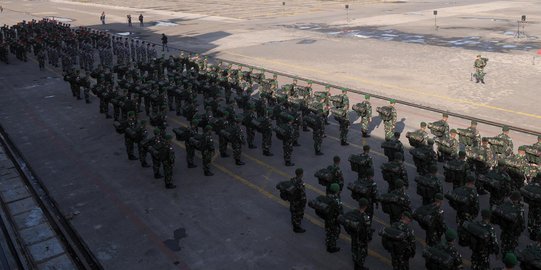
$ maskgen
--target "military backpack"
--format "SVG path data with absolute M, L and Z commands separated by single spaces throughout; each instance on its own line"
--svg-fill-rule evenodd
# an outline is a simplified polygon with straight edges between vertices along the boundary
M 468 221 L 464 221 L 462 225 L 459 228 L 459 245 L 463 246 L 467 246 L 474 250 L 479 250 L 485 248 L 491 244 L 491 233 L 488 227 L 483 226 L 480 222 Z
M 432 197 L 437 193 L 441 190 L 439 190 L 440 186 L 437 180 L 437 178 L 435 178 L 428 176 L 418 176 L 415 178 L 415 182 L 417 182 L 416 189 L 416 193 L 422 197 L 424 198 L 427 197 Z
M 357 210 L 353 210 L 339 216 L 338 219 L 339 224 L 343 226 L 347 233 L 351 235 L 358 234 L 365 236 L 367 241 L 371 241 L 373 232 L 367 223 L 367 220 L 365 220 L 365 216 Z
M 541 185 L 538 183 L 533 182 L 521 188 L 520 191 L 524 199 L 524 201 L 530 205 L 541 205 Z
M 410 145 L 411 146 L 416 148 L 425 144 L 425 134 L 420 130 L 412 132 L 406 132 L 406 139 L 407 137 Z
M 404 252 L 407 248 L 407 233 L 397 228 L 390 226 L 392 227 L 386 227 L 379 232 L 379 234 L 382 238 L 382 244 L 385 249 L 389 252 L 395 254 L 399 254 Z
M 360 117 L 364 117 L 367 115 L 368 111 L 368 104 L 364 102 L 362 102 L 360 103 L 355 104 L 352 106 L 352 110 L 356 112 Z
M 431 132 L 434 136 L 439 137 L 446 135 L 446 131 L 447 127 L 446 122 L 442 120 L 440 120 L 432 123 L 428 123 L 427 127 Z
M 365 180 L 361 179 L 354 182 L 350 182 L 347 187 L 351 192 L 351 196 L 354 200 L 358 200 L 362 198 L 371 199 L 373 189 L 377 188 L 376 187 L 376 183 L 374 182 L 369 182 Z
M 393 114 L 393 107 L 389 106 L 385 106 L 381 107 L 377 107 L 376 110 L 383 122 L 384 121 L 388 121 L 392 120 Z
M 446 197 L 449 201 L 450 206 L 457 211 L 463 211 L 468 212 L 470 211 L 465 211 L 470 208 L 470 196 L 471 192 L 469 187 L 464 186 L 454 189 L 452 192 L 445 194 L 445 199 Z
M 328 168 L 324 168 L 319 170 L 313 175 L 318 179 L 318 183 L 323 186 L 327 186 L 331 184 L 333 181 L 334 176 L 332 170 L 331 170 Z
M 445 163 L 443 167 L 444 171 L 443 173 L 445 177 L 445 182 L 452 183 L 457 183 L 461 186 L 465 183 L 467 172 L 467 166 L 466 162 L 459 160 L 454 159 Z
M 393 162 L 387 162 L 389 163 L 384 163 L 381 167 L 383 178 L 387 182 L 391 183 L 396 180 L 401 178 L 401 168 L 400 164 Z
M 434 226 L 437 220 L 438 215 L 441 215 L 443 212 L 443 210 L 433 204 L 428 204 L 420 207 L 415 210 L 412 215 L 413 219 L 417 221 L 421 227 L 422 229 L 426 230 Z
M 473 130 L 469 129 L 467 129 L 457 128 L 457 133 L 459 136 L 459 143 L 460 143 L 466 146 L 473 146 L 474 144 L 476 135 Z
M 332 201 L 333 199 L 323 195 L 319 195 L 321 196 L 316 197 L 316 199 L 311 200 L 308 202 L 308 206 L 314 209 L 317 215 L 318 216 L 323 219 L 326 219 L 329 215 L 332 209 L 331 210 Z
M 349 163 L 350 161 L 351 170 L 355 172 L 361 172 L 370 168 L 372 168 L 372 159 L 367 155 L 351 155 L 348 159 Z
M 439 245 L 434 246 L 429 246 L 424 250 L 422 255 L 426 260 L 427 269 L 451 270 L 455 270 L 454 265 L 455 261 L 453 256 Z
M 520 229 L 520 225 L 522 221 L 522 210 L 517 206 L 510 202 L 504 202 L 493 209 L 491 218 L 491 222 L 494 224 L 499 225 L 502 230 L 509 230 Z
M 280 198 L 284 200 L 284 201 L 288 201 L 293 197 L 296 190 L 296 189 L 292 181 L 282 181 L 277 184 L 276 187 L 280 192 Z

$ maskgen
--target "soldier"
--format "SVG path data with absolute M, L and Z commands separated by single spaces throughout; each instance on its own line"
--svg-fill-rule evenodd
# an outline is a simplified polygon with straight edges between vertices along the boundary
M 187 167 L 190 168 L 195 168 L 198 166 L 194 164 L 195 149 L 195 145 L 194 147 L 189 141 L 189 137 L 190 138 L 198 134 L 198 130 L 199 120 L 195 119 L 194 119 L 190 122 L 190 126 L 189 130 L 190 134 L 186 137 L 188 137 L 185 141 L 186 157 L 187 163 Z
M 361 123 L 360 121 L 361 127 L 362 137 L 368 138 L 370 136 L 368 128 L 370 123 L 372 119 L 372 107 L 370 101 L 370 95 L 365 95 L 365 100 L 361 103 L 365 104 L 366 112 L 361 118 Z
M 474 67 L 476 71 L 473 77 L 475 77 L 476 81 L 476 83 L 479 83 L 480 82 L 484 84 L 484 77 L 486 73 L 484 73 L 484 68 L 486 67 L 488 60 L 488 58 L 482 58 L 481 55 L 477 55 L 476 59 L 474 62 Z
M 501 268 L 494 268 L 494 270 L 512 270 L 518 264 L 518 260 L 515 254 L 513 253 L 507 253 L 504 255 L 503 262 L 505 266 L 505 269 Z M 521 268 L 524 269 L 528 269 L 526 268 Z
M 390 218 L 390 222 L 391 224 L 395 222 L 399 221 L 400 218 L 402 213 L 411 211 L 411 201 L 408 195 L 406 194 L 403 182 L 400 180 L 396 180 L 394 184 L 395 188 L 395 189 L 389 192 L 390 193 L 394 195 L 398 198 L 397 200 L 401 209 L 401 211 L 393 211 L 393 212 L 389 214 Z
M 384 179 L 389 182 L 388 192 L 390 192 L 396 189 L 398 187 L 394 185 L 398 182 L 395 180 L 400 180 L 399 182 L 407 188 L 409 187 L 409 181 L 406 168 L 405 167 L 402 154 L 400 153 L 395 153 L 395 158 L 394 160 L 383 165 L 382 166 L 382 174 L 386 167 L 393 168 L 392 175 L 392 176 L 387 179 Z M 390 165 L 385 165 L 388 164 Z
M 425 205 L 435 202 L 435 195 L 438 193 L 442 193 L 443 191 L 443 187 L 440 180 L 438 179 L 437 174 L 438 167 L 436 166 L 431 166 L 429 169 L 430 173 L 431 174 L 424 177 L 428 178 L 430 183 L 428 186 L 424 186 L 419 182 L 418 181 L 417 186 L 418 194 L 422 196 L 422 200 L 424 206 Z M 425 194 L 419 194 L 419 189 L 422 185 L 424 189 L 429 190 L 431 190 Z M 417 177 L 416 180 L 418 179 Z
M 338 221 L 338 216 L 343 213 L 343 208 L 342 203 L 338 195 L 341 187 L 336 183 L 330 184 L 330 194 L 326 195 L 330 199 L 329 212 L 325 219 L 325 230 L 326 236 L 325 243 L 327 248 L 327 252 L 334 253 L 340 251 L 340 248 L 336 246 L 336 242 L 339 237 L 340 233 L 340 225 Z
M 514 252 L 516 247 L 518 246 L 518 241 L 521 234 L 525 229 L 526 223 L 525 221 L 524 208 L 523 204 L 521 202 L 521 195 L 519 191 L 513 191 L 510 197 L 511 203 L 513 207 L 513 211 L 517 216 L 516 220 L 511 228 L 504 226 L 501 227 L 501 246 L 502 256 L 509 252 Z
M 459 151 L 459 143 L 457 139 L 456 138 L 457 132 L 455 129 L 451 129 L 449 138 L 448 136 L 439 141 L 438 142 L 438 155 L 440 160 L 442 161 L 446 161 L 451 160 L 456 158 Z
M 398 153 L 402 154 L 402 158 L 404 154 L 404 149 L 403 145 L 400 140 L 400 132 L 394 132 L 394 135 L 392 139 L 384 141 L 381 145 L 382 148 L 384 148 L 384 153 L 386 157 L 387 155 L 388 161 L 393 161 L 396 155 L 396 153 Z
M 481 135 L 480 135 L 478 130 L 477 129 L 477 121 L 473 120 L 472 120 L 470 125 L 471 126 L 466 129 L 469 131 L 473 134 L 474 134 L 474 136 L 471 147 L 472 146 L 477 147 L 480 145 L 481 141 Z M 468 145 L 467 145 L 465 146 L 470 146 Z
M 203 136 L 202 149 L 202 155 L 203 165 L 204 175 L 207 176 L 211 176 L 215 174 L 210 170 L 210 163 L 212 162 L 212 158 L 214 154 L 214 143 L 211 132 L 212 132 L 212 126 L 208 125 L 205 128 Z
M 289 179 L 294 187 L 293 195 L 288 198 L 290 203 L 291 220 L 293 227 L 293 231 L 296 233 L 303 233 L 307 230 L 301 227 L 301 222 L 303 218 L 306 204 L 306 199 L 305 186 L 303 180 L 303 169 L 298 167 L 295 171 L 295 177 Z
M 458 209 L 453 206 L 456 211 L 456 217 L 457 225 L 462 225 L 464 221 L 472 220 L 478 215 L 479 209 L 479 196 L 477 193 L 475 186 L 475 178 L 473 175 L 469 174 L 466 179 L 466 185 L 462 187 L 456 189 L 462 189 L 462 194 L 466 194 L 464 196 L 468 198 L 468 201 L 463 206 L 459 206 Z
M 457 237 L 457 233 L 452 229 L 448 228 L 445 233 L 445 242 L 440 243 L 435 246 L 435 248 L 444 252 L 452 257 L 453 259 L 452 265 L 447 265 L 433 264 L 427 259 L 426 265 L 426 269 L 429 270 L 453 269 L 460 270 L 464 269 L 462 257 L 455 246 L 454 247 L 453 242 Z
M 255 135 L 256 131 L 255 132 L 255 127 L 252 126 L 250 122 L 256 118 L 256 115 L 254 109 L 255 109 L 253 104 L 249 103 L 247 107 L 247 110 L 244 111 L 244 121 L 246 129 L 246 138 L 248 143 L 248 147 L 249 149 L 253 149 L 257 148 L 254 144 Z
M 235 120 L 236 123 L 232 126 L 234 131 L 232 135 L 233 137 L 232 143 L 231 141 L 233 152 L 233 156 L 235 160 L 235 164 L 240 166 L 245 164 L 241 159 L 241 150 L 242 144 L 245 144 L 245 140 L 240 124 L 242 120 L 239 116 Z
M 160 153 L 165 147 L 165 139 L 163 135 L 162 130 L 158 129 L 160 135 L 154 137 L 154 141 L 151 147 L 152 147 L 153 151 L 151 151 L 152 162 L 152 166 L 154 174 L 154 179 L 158 179 L 163 177 L 160 172 L 160 168 L 162 164 L 162 157 Z
M 143 14 L 141 13 L 138 18 L 140 23 L 140 26 L 143 27 L 144 25 L 143 21 L 144 19 Z
M 367 208 L 369 204 L 368 200 L 362 197 L 359 201 L 359 205 L 358 212 L 361 218 L 357 226 L 354 231 L 351 235 L 351 248 L 354 265 L 354 270 L 365 270 L 369 268 L 364 267 L 365 260 L 367 256 L 368 250 L 368 242 L 372 240 L 371 218 L 367 212 Z
M 133 111 L 129 111 L 131 112 L 128 112 L 128 116 L 126 129 L 130 129 L 131 133 L 127 131 L 124 134 L 125 144 L 129 160 L 137 160 L 137 158 L 134 154 L 134 147 L 135 139 L 137 139 L 132 136 L 136 135 L 137 125 L 137 119 L 135 118 L 135 114 Z
M 484 137 L 483 136 L 482 141 L 480 148 L 482 159 L 482 161 L 476 160 L 470 160 L 477 179 L 482 175 L 487 174 L 490 169 L 495 166 L 497 162 L 494 157 L 494 154 L 488 142 L 488 138 Z M 479 194 L 482 195 L 487 194 L 487 193 L 480 181 L 477 181 L 476 184 Z
M 436 165 L 437 161 L 437 155 L 434 149 L 434 139 L 428 139 L 427 144 L 420 147 L 416 148 L 410 150 L 410 154 L 412 155 L 416 168 L 417 173 L 421 175 L 425 175 L 429 173 L 430 166 Z
M 537 139 L 537 143 L 534 143 L 533 146 L 539 149 L 541 149 L 541 135 L 538 135 Z
M 410 224 L 412 220 L 412 216 L 410 212 L 406 211 L 401 216 L 399 221 L 392 223 L 392 227 L 396 229 L 401 231 L 406 234 L 403 245 L 406 249 L 398 250 L 394 250 L 391 254 L 392 262 L 392 266 L 394 270 L 409 270 L 409 260 L 415 256 L 415 251 L 416 247 L 415 242 L 415 234 Z
M 391 99 L 390 102 L 389 106 L 391 109 L 391 113 L 390 117 L 383 121 L 384 122 L 385 138 L 387 140 L 392 138 L 396 125 L 397 119 L 397 113 L 395 107 L 394 107 L 396 103 L 395 99 Z
M 324 154 L 321 151 L 322 142 L 324 134 L 324 117 L 323 110 L 319 110 L 319 113 L 315 114 L 315 125 L 313 129 L 313 137 L 314 143 L 315 155 L 320 156 Z
M 446 182 L 452 182 L 453 185 L 453 189 L 463 186 L 465 184 L 466 176 L 468 169 L 468 165 L 466 161 L 466 153 L 463 151 L 459 151 L 457 159 L 448 161 L 443 167 L 445 176 Z
M 333 159 L 333 163 L 329 168 L 331 172 L 333 177 L 331 182 L 327 187 L 326 191 L 327 195 L 330 193 L 330 186 L 334 183 L 338 184 L 340 189 L 337 195 L 340 196 L 340 192 L 342 191 L 344 184 L 344 179 L 343 174 L 340 168 L 340 160 L 341 160 L 339 156 L 334 156 Z
M 272 142 L 272 123 L 269 114 L 271 111 L 270 109 L 263 115 L 261 123 L 262 131 L 261 129 L 262 137 L 262 147 L 263 155 L 266 156 L 273 156 L 273 153 L 270 151 Z
M 358 174 L 358 179 L 364 178 L 368 177 L 369 173 L 372 172 L 372 177 L 374 173 L 373 162 L 373 160 L 371 156 L 370 155 L 370 151 L 371 149 L 369 145 L 364 145 L 363 148 L 363 153 L 360 154 L 360 155 L 362 159 L 366 159 L 370 160 L 368 162 L 369 166 L 365 167 L 364 168 L 364 169 L 359 171 Z
M 434 213 L 434 221 L 430 227 L 426 231 L 426 241 L 427 245 L 432 246 L 436 245 L 441 242 L 441 238 L 445 231 L 447 227 L 444 220 L 444 213 L 442 208 L 444 197 L 442 193 L 437 193 L 434 197 L 433 205 L 436 210 Z
M 374 208 L 378 208 L 378 203 L 379 193 L 376 182 L 374 180 L 374 171 L 370 170 L 366 175 L 365 181 L 367 182 L 367 186 L 371 186 L 368 192 L 366 197 L 364 197 L 368 202 L 366 212 L 370 218 L 370 220 L 372 220 L 374 213 Z
M 476 247 L 472 248 L 472 254 L 471 258 L 472 270 L 482 270 L 490 268 L 489 258 L 490 254 L 498 254 L 499 248 L 497 239 L 494 228 L 490 223 L 491 216 L 491 212 L 487 209 L 483 209 L 481 212 L 482 220 L 477 222 L 480 225 L 490 232 L 490 238 L 489 243 L 477 245 Z
M 141 120 L 139 125 L 137 126 L 137 130 L 136 130 L 138 138 L 137 142 L 137 146 L 139 158 L 141 166 L 145 168 L 150 166 L 146 161 L 146 156 L 148 151 L 149 143 L 152 142 L 152 139 L 147 139 L 147 131 L 145 126 L 146 122 L 145 120 Z
M 511 129 L 507 126 L 503 126 L 502 131 L 502 133 L 495 137 L 504 141 L 504 149 L 502 150 L 505 152 L 498 156 L 501 160 L 501 158 L 505 158 L 513 155 L 513 142 L 509 135 L 509 130 Z
M 435 138 L 436 141 L 441 140 L 449 136 L 449 126 L 447 122 L 448 120 L 448 116 L 447 112 L 442 114 L 442 119 L 433 123 L 429 124 L 429 129 L 436 131 Z M 438 127 L 440 128 L 434 129 L 434 127 Z
M 421 122 L 420 124 L 420 128 L 412 133 L 415 133 L 419 139 L 417 140 L 410 138 L 410 133 L 406 133 L 406 136 L 409 140 L 411 146 L 416 148 L 421 147 L 427 144 L 429 137 L 429 135 L 427 131 L 426 132 L 427 127 L 427 123 L 425 122 Z
M 335 119 L 337 119 L 339 123 L 339 127 L 340 133 L 339 135 L 341 143 L 342 146 L 346 146 L 350 144 L 347 142 L 347 138 L 349 129 L 350 123 L 349 119 L 347 119 L 347 112 L 345 117 L 340 117 Z
M 172 136 L 168 134 L 166 135 L 165 136 L 165 142 L 163 147 L 162 150 L 165 154 L 163 159 L 162 162 L 163 166 L 164 176 L 165 185 L 166 189 L 173 189 L 177 187 L 172 182 L 173 164 L 174 166 L 175 156 L 174 151 L 172 146 L 171 143 Z
M 285 164 L 285 166 L 294 166 L 295 164 L 291 162 L 291 158 L 293 149 L 293 134 L 294 132 L 292 127 L 294 118 L 290 116 L 288 119 L 288 123 L 285 129 L 286 132 L 285 137 L 282 141 L 283 145 L 283 153 Z

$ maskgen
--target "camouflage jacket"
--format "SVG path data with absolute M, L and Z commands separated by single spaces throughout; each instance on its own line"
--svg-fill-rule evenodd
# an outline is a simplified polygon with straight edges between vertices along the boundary
M 483 222 L 484 221 L 478 221 L 478 225 L 479 224 L 483 227 L 490 232 L 490 241 L 489 245 L 485 246 L 483 246 L 488 253 L 497 254 L 499 253 L 499 246 L 495 230 L 492 224 Z M 477 252 L 483 252 L 480 250 L 473 250 L 473 255 Z
M 306 202 L 305 184 L 303 182 L 301 177 L 296 177 L 298 176 L 291 178 L 290 180 L 294 186 L 295 187 L 295 191 L 293 197 L 289 199 L 292 200 L 299 202 Z
M 499 138 L 505 141 L 505 148 L 504 153 L 508 156 L 512 155 L 513 153 L 513 142 L 511 138 L 507 135 L 503 133 L 500 134 L 495 137 L 498 138 Z
M 408 257 L 413 258 L 415 255 L 416 244 L 415 243 L 415 235 L 414 231 L 410 226 L 406 224 L 401 221 L 400 221 L 393 223 L 391 226 L 406 233 L 407 234 L 405 242 L 406 240 L 407 244 L 406 242 L 407 249 L 403 250 L 404 254 L 410 256 Z
M 453 257 L 453 264 L 454 268 L 451 269 L 455 269 L 459 270 L 464 268 L 461 254 L 460 254 L 455 246 L 451 244 L 442 242 L 435 247 L 446 252 Z
M 365 212 L 361 212 L 357 209 L 354 211 L 357 211 L 361 216 L 361 220 L 359 221 L 357 226 L 351 238 L 352 240 L 352 246 L 354 245 L 354 241 L 357 245 L 361 243 L 367 245 L 368 243 L 371 239 L 372 232 L 371 231 L 371 226 L 372 222 L 370 216 Z
M 332 164 L 334 165 L 330 165 L 329 168 L 332 171 L 333 175 L 333 183 L 337 183 L 341 186 L 344 184 L 344 180 L 343 173 L 340 168 L 339 166 Z
M 361 103 L 366 104 L 366 115 L 363 117 L 370 118 L 368 119 L 372 118 L 372 107 L 370 102 L 366 100 Z

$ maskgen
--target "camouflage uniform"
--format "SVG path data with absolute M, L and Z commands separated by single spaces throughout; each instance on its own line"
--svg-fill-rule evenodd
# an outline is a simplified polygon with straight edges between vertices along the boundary
M 210 171 L 210 165 L 212 161 L 212 156 L 213 158 L 215 148 L 214 147 L 214 142 L 212 137 L 211 130 L 205 130 L 204 136 L 202 144 L 202 153 L 203 169 L 206 176 L 210 176 L 214 174 Z
M 472 250 L 471 264 L 472 270 L 483 270 L 490 269 L 490 262 L 489 258 L 490 254 L 497 254 L 499 250 L 499 246 L 494 228 L 490 223 L 485 223 L 484 221 L 479 223 L 490 231 L 491 239 L 489 245 L 485 246 L 478 247 Z
M 346 145 L 348 144 L 347 141 L 348 134 L 350 123 L 350 122 L 347 118 L 343 117 L 345 118 L 338 118 L 339 120 L 339 124 L 340 136 L 339 134 L 340 140 L 342 145 Z
M 486 67 L 488 59 L 486 58 L 481 58 L 481 57 L 479 54 L 477 58 L 474 62 L 474 67 L 476 71 L 474 75 L 477 84 L 480 80 L 484 85 L 484 77 L 486 73 L 484 73 L 484 67 Z
M 337 194 L 339 197 L 344 185 L 344 180 L 343 173 L 338 165 L 334 164 L 330 166 L 329 167 L 333 175 L 333 177 L 332 182 L 327 185 L 326 190 L 326 194 L 329 195 L 331 191 L 330 192 L 330 187 L 332 183 L 336 183 L 338 184 L 340 188 L 338 193 Z
M 282 142 L 283 144 L 283 155 L 286 166 L 292 166 L 293 164 L 291 161 L 292 153 L 293 149 L 294 135 L 294 129 L 295 128 L 291 127 L 292 122 L 290 121 L 286 128 L 286 136 Z
M 333 194 L 329 194 L 328 197 L 332 200 L 332 204 L 328 207 L 330 207 L 329 215 L 325 218 L 325 230 L 326 234 L 325 243 L 327 247 L 327 250 L 331 249 L 336 248 L 336 242 L 339 237 L 341 229 L 340 225 L 338 221 L 338 216 L 343 213 L 343 208 L 342 203 L 338 195 Z
M 237 165 L 242 165 L 245 163 L 241 161 L 241 157 L 242 145 L 243 144 L 245 143 L 245 139 L 240 125 L 240 121 L 238 121 L 234 126 L 234 132 L 232 135 L 234 138 L 232 142 L 231 143 L 233 151 L 233 156 L 235 160 Z
M 322 154 L 321 149 L 324 133 L 324 117 L 322 113 L 316 115 L 316 126 L 313 130 L 312 132 L 314 143 L 314 148 L 316 155 L 320 155 Z
M 440 250 L 444 251 L 448 254 L 453 258 L 453 264 L 452 266 L 448 266 L 449 268 L 447 269 L 453 269 L 460 270 L 464 268 L 463 266 L 462 257 L 455 246 L 451 243 L 447 242 L 448 243 L 440 243 L 434 246 Z M 441 270 L 441 266 L 438 265 L 434 266 L 427 264 L 426 267 L 427 270 Z
M 254 119 L 255 119 L 255 113 L 252 107 L 249 107 L 249 109 L 245 111 L 244 116 L 245 123 L 246 129 L 246 139 L 248 144 L 248 148 L 253 149 L 257 147 L 254 145 L 255 133 L 255 129 L 251 126 L 249 122 Z
M 361 220 L 358 224 L 357 228 L 351 236 L 351 249 L 353 261 L 355 265 L 355 269 L 363 269 L 368 252 L 368 242 L 372 240 L 371 225 L 372 221 L 370 216 L 365 212 L 360 212 Z
M 152 166 L 155 178 L 161 178 L 162 176 L 160 173 L 160 169 L 162 161 L 159 156 L 152 154 Z M 155 136 L 155 140 L 152 147 L 157 150 L 160 151 L 164 145 L 164 138 L 161 136 Z
M 263 129 L 261 133 L 262 133 L 262 145 L 263 155 L 269 156 L 273 155 L 270 151 L 272 143 L 272 130 L 271 128 L 272 124 L 270 119 L 268 115 L 263 116 L 263 121 L 261 121 L 261 124 Z
M 302 180 L 302 176 L 297 176 L 289 180 L 294 184 L 295 191 L 293 196 L 289 198 L 290 205 L 291 219 L 292 224 L 294 228 L 300 228 L 303 217 L 306 204 L 306 199 L 305 186 Z
M 512 228 L 502 228 L 501 233 L 501 248 L 502 256 L 505 256 L 505 254 L 511 252 L 515 252 L 515 249 L 518 245 L 518 240 L 522 233 L 525 229 L 526 225 L 524 212 L 524 208 L 523 204 L 519 201 L 515 201 L 511 203 L 514 205 L 514 210 L 520 213 L 516 225 L 516 227 Z
M 361 103 L 367 104 L 366 105 L 366 113 L 362 118 L 360 123 L 361 127 L 361 132 L 364 134 L 368 134 L 368 132 L 370 121 L 372 117 L 372 107 L 369 101 L 367 100 L 366 100 Z
M 530 238 L 530 239 L 535 240 L 539 231 L 541 230 L 541 205 L 537 204 L 532 204 L 531 202 L 528 206 L 528 225 L 527 225 Z M 535 185 L 540 185 L 537 183 L 535 183 Z
M 124 136 L 126 149 L 129 160 L 135 160 L 137 159 L 134 154 L 134 143 L 135 143 L 134 139 L 129 137 L 127 133 L 125 131 Z M 134 117 L 130 117 L 127 121 L 127 127 L 125 128 L 131 128 L 129 129 L 135 130 L 138 128 L 137 121 Z
M 393 138 L 394 134 L 394 130 L 396 126 L 397 118 L 397 113 L 395 108 L 393 105 L 392 110 L 392 115 L 391 120 L 385 121 L 384 120 L 385 139 L 389 139 Z
M 504 133 L 502 133 L 498 135 L 495 137 L 501 139 L 506 142 L 504 146 L 504 153 L 499 156 L 499 158 L 503 158 L 508 157 L 513 155 L 513 142 L 511 138 L 506 134 Z
M 406 233 L 407 237 L 406 243 L 404 243 L 406 248 L 399 252 L 395 251 L 391 253 L 392 264 L 393 270 L 409 270 L 409 260 L 415 256 L 415 248 L 416 250 L 415 241 L 415 235 L 413 230 L 410 226 L 400 221 L 392 223 L 392 227 L 393 227 Z
M 434 219 L 434 224 L 433 222 L 432 226 L 428 227 L 426 231 L 426 242 L 428 246 L 432 246 L 436 245 L 441 242 L 441 238 L 442 236 L 445 232 L 447 226 L 446 225 L 444 219 L 444 213 L 442 208 L 438 206 L 438 211 L 436 211 Z
M 467 208 L 465 209 L 461 209 L 456 211 L 456 220 L 458 225 L 462 225 L 464 221 L 471 220 L 472 220 L 478 215 L 479 211 L 479 196 L 475 188 L 466 186 L 463 186 L 462 189 L 467 189 L 469 200 L 468 206 L 464 208 Z
M 163 147 L 163 152 L 164 150 L 167 154 L 164 160 L 162 160 L 164 175 L 164 180 L 166 188 L 173 188 L 174 186 L 172 183 L 172 179 L 173 167 L 175 160 L 175 156 L 173 148 L 170 142 L 166 141 Z

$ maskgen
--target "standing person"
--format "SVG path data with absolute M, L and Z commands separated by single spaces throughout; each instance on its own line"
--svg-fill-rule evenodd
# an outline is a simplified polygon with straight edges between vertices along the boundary
M 412 213 L 405 211 L 407 212 L 402 213 L 399 221 L 393 222 L 391 226 L 386 228 L 380 233 L 382 236 L 382 244 L 391 254 L 392 264 L 393 270 L 409 270 L 409 260 L 415 256 L 415 234 L 410 224 L 412 220 Z M 388 237 L 388 231 L 400 232 L 400 239 L 393 239 Z M 387 242 L 395 242 L 392 244 L 387 244 Z
M 293 196 L 289 197 L 290 204 L 291 220 L 293 227 L 293 231 L 296 233 L 303 233 L 307 230 L 301 227 L 301 222 L 303 218 L 306 204 L 306 199 L 305 186 L 303 180 L 303 169 L 298 167 L 295 171 L 295 177 L 290 179 L 291 182 L 294 188 Z
M 340 248 L 336 246 L 336 242 L 339 237 L 340 233 L 340 225 L 338 221 L 338 216 L 343 213 L 343 208 L 342 203 L 338 195 L 340 190 L 340 186 L 336 183 L 330 184 L 330 192 L 327 196 L 330 200 L 331 204 L 329 206 L 329 213 L 325 220 L 325 227 L 326 237 L 325 241 L 328 253 L 334 253 L 340 251 Z
M 143 27 L 144 27 L 144 21 L 143 23 L 144 19 L 143 14 L 141 13 L 138 18 L 140 23 L 140 26 Z
M 474 246 L 469 246 L 472 250 L 471 262 L 472 266 L 472 270 L 490 269 L 490 260 L 489 258 L 490 254 L 495 254 L 495 255 L 499 253 L 499 246 L 494 228 L 491 224 L 491 211 L 488 209 L 484 209 L 480 212 L 482 217 L 481 221 L 476 221 L 476 223 L 486 231 L 487 231 L 489 235 L 489 239 L 484 243 L 479 243 Z
M 485 77 L 486 73 L 484 73 L 484 68 L 486 67 L 488 60 L 488 58 L 482 58 L 481 55 L 477 55 L 476 59 L 474 62 L 475 74 L 472 76 L 476 79 L 476 83 L 482 82 L 481 83 L 485 84 L 484 79 L 484 75 Z
M 166 48 L 168 53 L 169 50 L 168 47 L 168 38 L 163 32 L 162 35 L 161 39 L 162 43 L 162 53 Z
M 128 26 L 131 27 L 132 27 L 132 19 L 130 14 L 127 15 Z
M 176 188 L 176 185 L 172 183 L 172 179 L 173 167 L 175 160 L 175 156 L 173 148 L 171 144 L 171 142 L 172 136 L 168 134 L 166 135 L 165 136 L 165 140 L 164 145 L 162 149 L 164 156 L 162 162 L 164 174 L 165 188 L 168 189 L 172 189 Z
M 368 252 L 368 242 L 372 240 L 371 218 L 366 212 L 369 203 L 367 199 L 361 198 L 359 201 L 359 206 L 358 210 L 357 210 L 361 217 L 359 222 L 353 233 L 351 235 L 351 248 L 354 265 L 354 270 L 365 270 L 369 268 L 364 267 L 365 262 Z
M 100 19 L 102 23 L 102 25 L 105 25 L 105 21 L 106 15 L 105 17 L 105 12 L 103 11 L 100 17 Z

